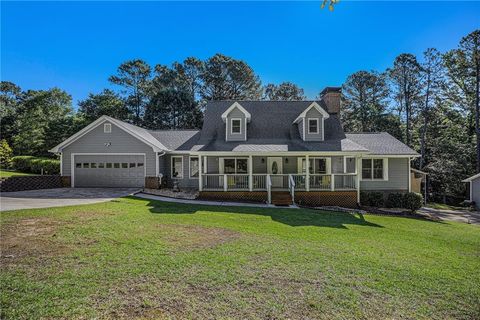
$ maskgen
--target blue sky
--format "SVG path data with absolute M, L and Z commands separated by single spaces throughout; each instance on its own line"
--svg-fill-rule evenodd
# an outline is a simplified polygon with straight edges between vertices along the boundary
M 455 48 L 461 37 L 480 27 L 480 2 L 359 2 L 341 1 L 333 12 L 319 9 L 319 1 L 305 2 L 108 2 L 7 2 L 1 1 L 1 79 L 15 82 L 24 89 L 45 89 L 57 86 L 65 90 L 73 96 L 74 105 L 91 92 L 98 92 L 110 85 L 107 80 L 121 62 L 138 57 L 152 64 L 168 64 L 192 56 L 206 58 L 218 52 L 244 60 L 253 67 L 264 83 L 273 82 L 292 81 L 304 88 L 308 97 L 313 98 L 323 87 L 341 85 L 348 75 L 358 70 L 385 70 L 399 53 L 408 52 L 420 55 L 427 47 L 435 47 L 442 51 Z

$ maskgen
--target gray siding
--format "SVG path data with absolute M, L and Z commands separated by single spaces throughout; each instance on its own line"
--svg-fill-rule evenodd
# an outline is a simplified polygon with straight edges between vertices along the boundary
M 112 124 L 112 128 L 111 133 L 104 133 L 104 127 L 102 123 L 95 128 L 68 146 L 62 150 L 62 156 L 63 176 L 71 176 L 71 153 L 145 153 L 146 157 L 146 172 L 147 176 L 155 176 L 156 160 L 155 161 L 156 154 L 153 150 L 152 147 L 144 143 L 123 130 Z M 110 146 L 106 146 L 105 143 L 110 143 Z
M 323 141 L 322 130 L 322 121 L 323 117 L 321 113 L 317 110 L 315 108 L 311 108 L 307 113 L 306 115 L 305 122 L 305 135 L 304 140 L 307 141 Z M 309 134 L 308 131 L 308 120 L 309 118 L 313 118 L 318 119 L 318 125 L 319 133 L 317 134 Z
M 226 119 L 226 127 L 227 141 L 246 141 L 247 139 L 246 126 L 245 127 L 246 119 L 244 113 L 237 108 L 234 108 L 228 115 Z M 231 134 L 231 119 L 234 118 L 239 118 L 241 121 L 241 133 L 239 134 Z
M 389 158 L 388 163 L 388 181 L 370 181 L 362 180 L 360 186 L 362 190 L 371 190 L 369 191 L 379 190 L 377 191 L 387 190 L 408 191 L 408 179 L 409 173 L 408 158 Z
M 298 128 L 301 139 L 304 140 L 303 130 L 304 124 L 304 119 L 301 119 L 299 123 L 298 124 Z
M 475 202 L 477 210 L 478 209 L 480 209 L 480 178 L 478 178 L 470 182 L 470 184 L 472 195 L 472 200 Z
M 162 166 L 160 166 L 162 175 L 166 178 L 170 186 L 172 181 L 171 172 L 171 164 L 172 164 L 171 160 L 172 156 L 179 156 L 183 157 L 183 177 L 178 179 L 176 177 L 175 180 L 179 181 L 180 188 L 184 187 L 191 188 L 198 188 L 198 178 L 190 178 L 190 171 L 189 160 L 190 156 L 188 155 L 172 154 L 168 154 L 163 156 Z

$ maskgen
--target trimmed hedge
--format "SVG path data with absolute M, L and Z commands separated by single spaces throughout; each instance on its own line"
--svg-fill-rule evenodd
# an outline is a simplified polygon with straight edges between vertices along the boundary
M 420 193 L 411 192 L 409 193 L 389 193 L 387 200 L 387 207 L 392 208 L 403 208 L 408 209 L 414 212 L 422 207 L 423 203 L 423 197 Z
M 60 161 L 55 159 L 43 158 L 39 158 L 31 156 L 17 156 L 12 158 L 11 166 L 14 170 L 22 172 L 30 173 L 41 174 L 43 168 L 43 174 L 60 174 Z
M 382 192 L 372 192 L 362 191 L 360 194 L 360 201 L 362 205 L 376 207 L 383 207 L 384 205 L 384 197 Z

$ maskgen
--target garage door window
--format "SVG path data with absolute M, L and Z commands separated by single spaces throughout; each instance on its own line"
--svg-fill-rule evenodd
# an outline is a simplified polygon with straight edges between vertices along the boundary
M 106 168 L 112 168 L 112 163 L 106 163 Z
M 131 168 L 135 168 L 136 167 L 136 163 L 130 163 L 129 166 Z
M 98 168 L 104 168 L 104 164 L 105 165 L 102 161 L 101 163 L 98 163 Z
M 113 166 L 115 168 L 120 168 L 120 163 L 114 163 Z
M 91 163 L 90 166 L 92 168 L 97 168 L 97 164 L 95 163 Z
M 83 163 L 83 168 L 89 168 L 89 163 Z
M 122 168 L 128 168 L 128 163 L 122 163 Z
M 171 173 L 173 178 L 183 178 L 183 157 L 172 157 L 172 163 L 171 168 L 172 172 Z
M 81 168 L 82 166 L 82 164 L 80 163 L 76 163 L 76 168 Z
M 145 165 L 143 163 L 139 163 L 138 162 L 137 167 L 142 167 Z

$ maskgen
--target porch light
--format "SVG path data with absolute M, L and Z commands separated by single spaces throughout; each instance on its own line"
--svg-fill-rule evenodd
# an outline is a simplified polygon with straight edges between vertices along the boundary
M 285 163 L 288 164 L 288 160 L 289 162 L 288 158 L 285 158 Z
M 261 158 L 261 163 L 264 163 L 265 161 L 265 159 L 263 158 Z

